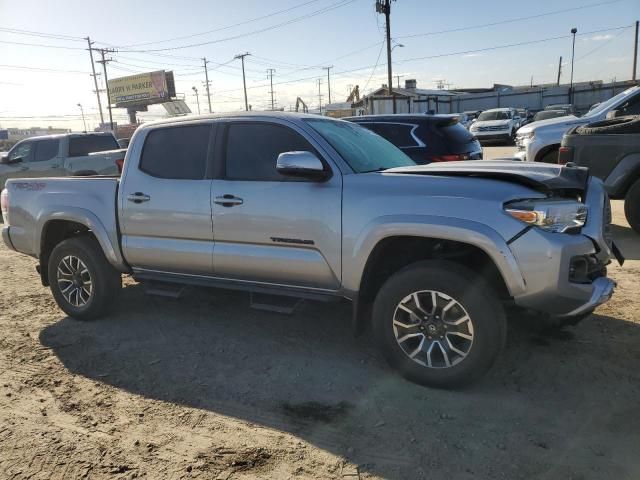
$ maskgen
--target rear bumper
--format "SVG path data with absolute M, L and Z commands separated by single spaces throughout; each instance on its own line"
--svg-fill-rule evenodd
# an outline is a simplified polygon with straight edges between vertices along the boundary
M 2 237 L 3 241 L 8 248 L 15 251 L 16 250 L 11 241 L 10 236 L 10 226 L 6 226 L 2 228 Z

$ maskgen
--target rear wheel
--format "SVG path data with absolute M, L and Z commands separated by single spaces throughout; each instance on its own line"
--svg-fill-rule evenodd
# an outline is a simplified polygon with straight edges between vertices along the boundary
M 636 232 L 640 233 L 640 178 L 630 187 L 625 197 L 624 208 L 626 218 L 629 224 Z
M 52 293 L 59 307 L 71 317 L 82 320 L 94 319 L 104 314 L 113 303 L 121 287 L 121 276 L 107 261 L 97 241 L 93 237 L 83 236 L 65 240 L 56 246 L 51 253 L 48 266 L 48 276 Z
M 506 322 L 503 309 L 499 300 L 483 279 L 469 270 L 454 263 L 439 261 L 426 261 L 411 265 L 390 277 L 380 290 L 376 298 L 373 309 L 374 330 L 380 349 L 390 364 L 409 380 L 423 385 L 437 387 L 455 387 L 477 380 L 490 368 L 504 345 L 506 337 Z

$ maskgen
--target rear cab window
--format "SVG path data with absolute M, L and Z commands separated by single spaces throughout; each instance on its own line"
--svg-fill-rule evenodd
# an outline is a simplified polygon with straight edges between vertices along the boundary
M 119 149 L 120 148 L 115 138 L 111 135 L 89 135 L 75 136 L 71 136 L 69 139 L 69 157 L 87 156 L 90 153 L 106 151 Z
M 145 140 L 138 169 L 153 177 L 165 179 L 194 180 L 203 180 L 206 176 L 210 136 L 212 128 L 210 124 L 193 125 L 159 128 L 150 131 Z

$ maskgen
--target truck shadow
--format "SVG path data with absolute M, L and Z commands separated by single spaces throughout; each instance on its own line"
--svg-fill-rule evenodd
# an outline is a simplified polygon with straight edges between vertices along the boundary
M 413 385 L 390 371 L 375 349 L 370 334 L 354 339 L 350 329 L 350 308 L 340 304 L 304 304 L 293 316 L 283 316 L 249 310 L 246 295 L 235 292 L 196 290 L 179 300 L 143 296 L 142 287 L 133 284 L 124 290 L 118 310 L 101 321 L 85 323 L 65 318 L 45 328 L 40 335 L 41 344 L 51 348 L 70 372 L 149 398 L 209 411 L 289 433 L 359 466 L 360 471 L 388 478 L 432 478 L 438 472 L 450 478 L 509 478 L 591 476 L 594 468 L 620 478 L 640 471 L 640 460 L 631 452 L 640 442 L 637 405 L 640 381 L 640 330 L 636 324 L 608 317 L 594 316 L 563 336 L 542 336 L 520 326 L 511 330 L 507 349 L 491 373 L 479 383 L 463 391 L 434 390 Z M 610 464 L 611 455 L 627 455 L 631 463 Z M 513 471 L 496 470 L 496 465 L 512 465 Z

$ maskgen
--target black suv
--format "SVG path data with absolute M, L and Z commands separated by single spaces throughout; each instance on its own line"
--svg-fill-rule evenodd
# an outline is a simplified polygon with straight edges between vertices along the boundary
M 361 125 L 380 135 L 399 148 L 418 164 L 426 164 L 434 162 L 482 159 L 482 146 L 466 128 L 459 123 L 457 115 L 397 114 L 395 115 L 370 115 L 344 118 L 344 119 Z

